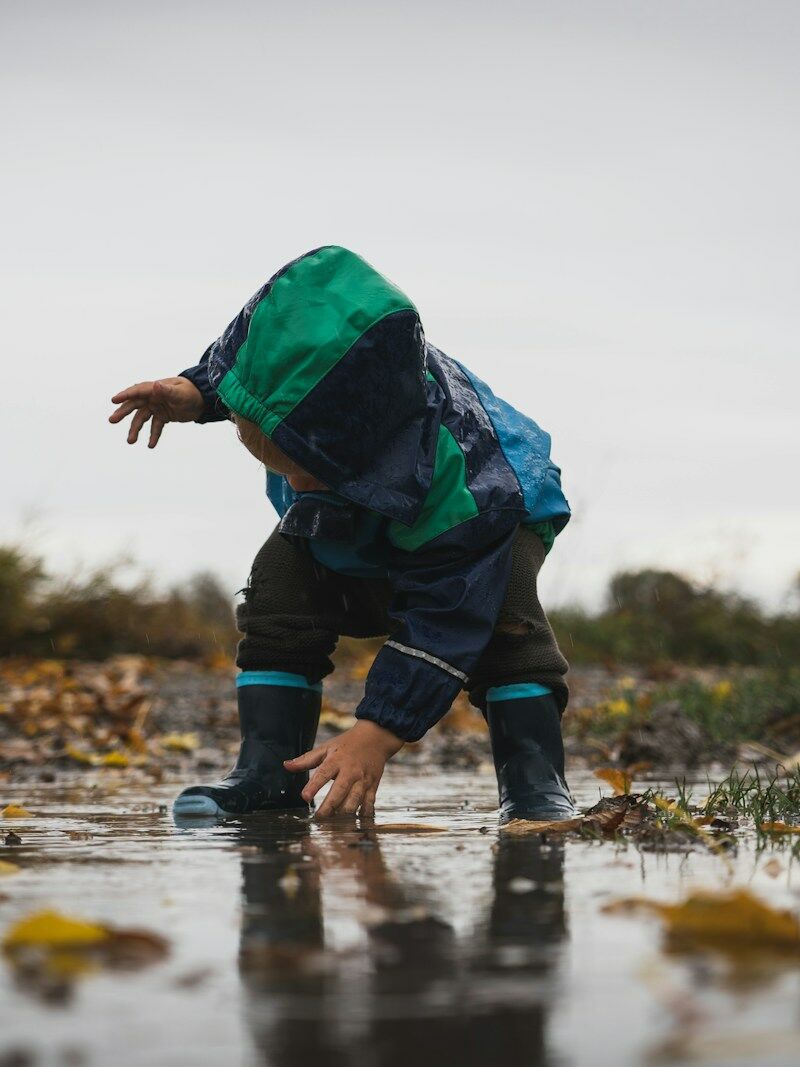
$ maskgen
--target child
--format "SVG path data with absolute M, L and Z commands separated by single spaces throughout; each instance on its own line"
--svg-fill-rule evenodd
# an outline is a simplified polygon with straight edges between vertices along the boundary
M 462 366 L 426 342 L 417 310 L 404 294 L 356 254 L 328 245 L 289 263 L 254 295 L 196 366 L 173 378 L 139 384 L 115 395 L 114 423 L 133 413 L 127 442 L 131 444 L 151 418 L 149 446 L 154 448 L 167 421 L 234 421 L 244 446 L 267 467 L 267 491 L 281 521 L 257 555 L 237 619 L 240 630 L 237 685 L 242 741 L 236 766 L 219 784 L 186 788 L 175 802 L 176 814 L 243 815 L 262 810 L 305 809 L 324 784 L 334 782 L 317 815 L 371 815 L 384 765 L 407 741 L 417 741 L 443 716 L 462 687 L 487 718 L 499 788 L 502 820 L 568 818 L 575 812 L 565 780 L 560 718 L 567 701 L 566 665 L 537 597 L 536 580 L 545 555 L 570 516 L 557 468 L 549 458 L 550 437 Z M 334 669 L 329 658 L 341 633 L 357 637 L 389 635 L 370 670 L 354 728 L 314 748 L 323 678 Z

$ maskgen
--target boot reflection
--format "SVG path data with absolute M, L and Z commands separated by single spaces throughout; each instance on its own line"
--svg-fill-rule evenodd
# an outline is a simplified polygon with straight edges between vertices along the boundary
M 245 1017 L 259 1061 L 268 1064 L 306 1064 L 325 1047 L 325 1006 L 331 994 L 332 977 L 326 972 L 319 864 L 307 819 L 252 818 L 239 828 L 239 842 L 242 847 L 242 911 L 239 968 L 245 995 Z M 346 1061 L 333 1058 L 330 1062 L 335 1066 Z
M 554 968 L 566 934 L 564 891 L 564 842 L 547 843 L 501 836 L 495 856 L 493 901 L 490 910 L 484 964 L 485 991 L 488 995 L 489 1024 L 483 1028 L 483 1053 L 501 1064 L 548 1064 L 554 1061 L 546 1046 L 548 1015 L 555 992 Z M 473 1062 L 481 1062 L 477 1055 Z
M 502 837 L 494 852 L 492 898 L 486 920 L 467 939 L 457 939 L 452 927 L 436 917 L 410 915 L 372 927 L 371 938 L 374 978 L 372 989 L 371 1061 L 386 1067 L 400 1067 L 411 1062 L 432 1067 L 446 1062 L 476 1067 L 494 1064 L 511 1067 L 552 1063 L 546 1047 L 546 1022 L 552 994 L 552 966 L 565 934 L 562 848 Z
M 548 1064 L 545 1035 L 553 956 L 565 934 L 562 850 L 521 839 L 501 840 L 494 851 L 491 904 L 471 933 L 461 937 L 445 919 L 449 903 L 436 897 L 437 867 L 452 861 L 432 847 L 423 871 L 417 866 L 400 880 L 387 865 L 379 843 L 357 833 L 307 828 L 308 824 L 266 835 L 249 826 L 242 831 L 242 844 L 251 845 L 243 859 L 243 907 L 240 967 L 246 998 L 246 1014 L 260 1063 L 301 1067 L 322 1055 L 332 1065 L 441 1067 L 441 1063 L 521 1065 Z M 324 887 L 333 946 L 326 951 L 322 909 Z

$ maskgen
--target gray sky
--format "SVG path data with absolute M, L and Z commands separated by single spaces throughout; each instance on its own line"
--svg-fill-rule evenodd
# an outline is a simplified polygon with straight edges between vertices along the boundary
M 231 426 L 169 427 L 155 452 L 125 446 L 123 432 L 106 424 L 110 394 L 133 381 L 172 374 L 193 363 L 254 290 L 285 261 L 319 244 L 340 243 L 357 250 L 408 292 L 421 310 L 428 337 L 549 429 L 575 515 L 544 570 L 545 600 L 597 602 L 610 573 L 621 566 L 664 565 L 732 585 L 777 605 L 800 564 L 798 389 L 800 385 L 799 221 L 800 5 L 774 2 L 538 2 L 273 3 L 20 3 L 0 0 L 0 127 L 5 159 L 0 176 L 0 292 L 4 345 L 0 537 L 26 536 L 57 567 L 106 559 L 125 551 L 166 581 L 210 565 L 235 589 L 244 583 L 250 559 L 274 523 L 259 469 L 235 440 Z

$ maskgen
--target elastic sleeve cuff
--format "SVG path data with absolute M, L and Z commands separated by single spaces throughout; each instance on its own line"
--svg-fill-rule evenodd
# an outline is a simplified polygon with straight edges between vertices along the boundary
M 209 383 L 206 367 L 203 363 L 195 367 L 180 372 L 179 376 L 184 377 L 192 383 L 200 391 L 203 401 L 203 413 L 194 421 L 199 424 L 228 420 L 228 412 Z
M 446 671 L 423 660 L 399 652 L 392 648 L 384 647 L 377 656 L 367 678 L 364 696 L 355 713 L 357 719 L 369 719 L 408 742 L 419 741 L 428 730 L 446 714 L 461 688 L 461 682 Z

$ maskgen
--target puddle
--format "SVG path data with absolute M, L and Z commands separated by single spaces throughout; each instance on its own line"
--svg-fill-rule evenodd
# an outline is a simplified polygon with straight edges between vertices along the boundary
M 0 880 L 0 929 L 44 906 L 118 927 L 148 929 L 170 940 L 170 956 L 143 970 L 87 973 L 63 1002 L 49 1003 L 24 986 L 10 964 L 0 961 L 0 1063 L 132 1065 L 330 1065 L 401 1066 L 726 1063 L 795 1064 L 800 1058 L 800 966 L 784 967 L 748 986 L 730 982 L 707 959 L 667 956 L 654 921 L 604 914 L 601 907 L 615 897 L 641 895 L 676 901 L 693 888 L 744 884 L 775 905 L 798 907 L 789 850 L 778 851 L 780 874 L 764 870 L 772 856 L 745 838 L 729 860 L 708 852 L 659 855 L 609 843 L 498 837 L 494 785 L 490 775 L 390 768 L 381 790 L 378 822 L 446 826 L 447 833 L 378 833 L 372 841 L 350 827 L 315 826 L 293 816 L 265 817 L 223 826 L 175 827 L 168 806 L 179 786 L 161 786 L 144 796 L 124 783 L 91 791 L 82 785 L 9 790 L 3 796 L 26 805 L 36 817 L 11 822 L 23 844 L 0 850 L 0 858 L 19 863 L 22 873 Z M 599 783 L 590 777 L 572 782 L 582 807 L 596 802 Z

